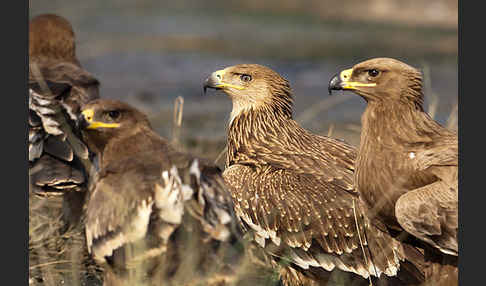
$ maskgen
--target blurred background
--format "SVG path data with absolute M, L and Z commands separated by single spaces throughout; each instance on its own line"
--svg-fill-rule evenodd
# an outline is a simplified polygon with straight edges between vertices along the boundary
M 124 100 L 147 112 L 154 127 L 162 135 L 171 139 L 174 135 L 173 123 L 174 101 L 179 96 L 184 98 L 182 124 L 178 130 L 180 147 L 196 154 L 215 159 L 225 146 L 225 134 L 231 106 L 230 100 L 220 92 L 211 91 L 203 97 L 202 85 L 205 78 L 213 71 L 238 63 L 256 63 L 269 66 L 290 81 L 295 94 L 294 118 L 306 128 L 316 133 L 327 134 L 343 139 L 356 146 L 359 144 L 360 117 L 365 107 L 364 100 L 347 92 L 329 98 L 327 88 L 328 80 L 340 70 L 372 57 L 394 57 L 424 71 L 425 81 L 426 109 L 442 124 L 457 129 L 458 74 L 457 60 L 458 48 L 458 9 L 456 0 L 326 0 L 206 1 L 190 0 L 168 1 L 151 0 L 83 1 L 52 0 L 48 1 L 30 1 L 30 18 L 42 13 L 56 13 L 68 19 L 76 32 L 77 54 L 84 68 L 94 74 L 101 82 L 101 97 Z

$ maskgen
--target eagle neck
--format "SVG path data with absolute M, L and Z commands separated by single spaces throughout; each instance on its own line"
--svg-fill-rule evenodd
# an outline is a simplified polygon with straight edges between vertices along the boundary
M 360 144 L 355 170 L 355 182 L 363 197 L 371 206 L 375 206 L 379 201 L 381 206 L 377 208 L 379 215 L 386 220 L 388 224 L 398 226 L 394 216 L 394 208 L 396 200 L 408 190 L 433 182 L 436 178 L 427 174 L 414 171 L 408 161 L 414 158 L 415 152 L 434 143 L 435 139 L 446 131 L 425 112 L 421 106 L 413 102 L 396 102 L 388 101 L 369 101 L 366 109 L 362 116 L 362 126 Z
M 126 159 L 130 157 L 136 156 L 140 153 L 146 150 L 155 150 L 154 146 L 157 146 L 157 142 L 154 142 L 154 136 L 149 136 L 152 130 L 145 128 L 137 128 L 134 132 L 126 133 L 121 137 L 116 137 L 111 140 L 105 145 L 103 149 L 100 153 L 100 164 L 101 170 L 109 164 L 113 162 Z
M 273 141 L 280 144 L 286 142 L 285 138 L 289 138 L 292 133 L 298 132 L 299 128 L 295 128 L 296 124 L 292 117 L 291 111 L 283 110 L 267 105 L 256 108 L 252 108 L 235 116 L 229 126 L 227 135 L 228 139 L 227 167 L 237 163 L 248 163 L 252 161 L 252 155 L 256 154 L 258 148 L 264 141 L 267 145 Z
M 419 145 L 430 143 L 436 136 L 440 135 L 440 132 L 443 128 L 436 122 L 423 110 L 422 106 L 411 102 L 400 102 L 383 100 L 381 101 L 369 101 L 367 107 L 361 118 L 362 126 L 360 150 L 366 145 L 378 146 L 382 148 L 388 147 L 393 148 L 402 147 L 407 149 Z

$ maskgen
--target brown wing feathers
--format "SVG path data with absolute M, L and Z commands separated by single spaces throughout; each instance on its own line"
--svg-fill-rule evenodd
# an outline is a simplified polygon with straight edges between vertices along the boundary
M 235 165 L 230 167 L 224 172 L 224 176 L 231 188 L 235 204 L 236 212 L 242 219 L 249 229 L 255 231 L 256 240 L 263 248 L 273 243 L 269 250 L 279 245 L 283 252 L 290 256 L 291 260 L 303 268 L 314 267 L 322 267 L 330 271 L 336 267 L 343 270 L 354 272 L 365 277 L 376 271 L 378 277 L 383 271 L 390 275 L 395 275 L 398 270 L 399 259 L 403 259 L 400 245 L 389 237 L 373 230 L 368 241 L 365 236 L 363 219 L 361 215 L 360 202 L 356 199 L 356 211 L 353 210 L 353 196 L 345 192 L 346 199 L 334 190 L 321 187 L 326 181 L 320 181 L 309 175 L 296 175 L 288 171 L 280 170 L 258 174 L 253 173 L 250 167 Z M 369 261 L 367 262 L 363 256 L 359 238 L 356 231 L 355 212 L 358 224 Z M 373 252 L 369 253 L 368 242 Z
M 133 231 L 127 226 L 133 226 L 130 222 L 140 218 L 140 224 L 146 228 L 153 216 L 168 223 L 175 224 L 180 224 L 184 208 L 204 224 L 204 227 L 213 238 L 223 241 L 228 239 L 232 231 L 228 228 L 231 223 L 231 206 L 226 198 L 227 194 L 223 193 L 223 185 L 204 174 L 201 180 L 201 174 L 188 174 L 195 169 L 199 172 L 197 159 L 193 160 L 192 170 L 182 170 L 179 172 L 175 165 L 169 170 L 164 170 L 160 162 L 156 161 L 151 164 L 147 159 L 139 156 L 143 161 L 138 163 L 131 160 L 120 162 L 124 165 L 130 165 L 131 169 L 121 168 L 111 168 L 107 166 L 107 170 L 99 178 L 87 208 L 87 233 L 94 232 L 93 239 L 100 239 L 105 235 L 116 230 Z M 152 214 L 141 219 L 139 212 L 147 211 Z M 140 231 L 138 239 L 143 238 L 148 230 Z M 143 209 L 137 209 L 139 205 L 143 205 Z M 123 246 L 118 244 L 114 249 Z M 188 179 L 184 180 L 187 174 Z
M 135 160 L 129 160 L 122 163 L 132 167 L 128 169 L 120 166 L 112 168 L 101 174 L 96 183 L 87 205 L 86 214 L 86 233 L 88 244 L 88 248 L 99 262 L 104 262 L 105 256 L 110 257 L 113 251 L 125 245 L 136 242 L 146 236 L 151 218 L 159 216 L 155 201 L 157 197 L 156 192 L 165 190 L 165 182 L 162 178 L 162 171 L 159 165 L 154 164 L 155 171 L 147 168 L 139 169 L 141 164 Z M 174 219 L 170 219 L 173 223 L 181 222 Z M 174 188 L 175 192 L 179 192 L 180 188 Z M 156 187 L 159 184 L 163 186 Z
M 29 33 L 29 153 L 30 169 L 35 168 L 32 173 L 31 180 L 35 192 L 39 194 L 61 194 L 67 190 L 66 181 L 71 180 L 72 174 L 79 173 L 87 174 L 89 170 L 85 170 L 87 162 L 88 151 L 79 138 L 79 132 L 76 128 L 74 122 L 77 118 L 80 106 L 88 101 L 98 97 L 98 90 L 99 82 L 90 74 L 81 68 L 75 55 L 74 34 L 68 20 L 53 14 L 44 14 L 31 19 Z M 76 180 L 71 189 L 80 190 L 75 185 L 81 187 L 85 182 L 84 178 Z M 46 159 L 41 158 L 46 155 Z

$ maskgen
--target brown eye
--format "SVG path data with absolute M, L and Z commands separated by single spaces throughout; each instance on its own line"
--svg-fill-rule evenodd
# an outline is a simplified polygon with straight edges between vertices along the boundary
M 369 76 L 374 77 L 378 76 L 379 72 L 379 71 L 375 69 L 370 69 L 372 70 L 368 70 L 368 72 Z
M 249 75 L 243 74 L 245 75 L 241 75 L 240 78 L 243 82 L 248 82 L 252 80 L 252 77 Z
M 120 112 L 116 110 L 112 110 L 114 111 L 109 111 L 108 113 L 109 117 L 113 119 L 117 119 L 120 115 Z

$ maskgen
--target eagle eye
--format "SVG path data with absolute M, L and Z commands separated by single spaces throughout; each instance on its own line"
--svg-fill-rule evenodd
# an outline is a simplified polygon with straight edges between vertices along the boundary
M 108 114 L 111 119 L 116 119 L 120 116 L 120 112 L 116 110 L 111 110 L 113 111 L 109 111 Z
M 244 82 L 248 82 L 252 80 L 252 77 L 249 75 L 244 74 L 240 76 L 240 79 Z
M 368 72 L 369 76 L 374 77 L 378 76 L 379 72 L 379 71 L 375 69 L 372 69 L 368 70 Z

